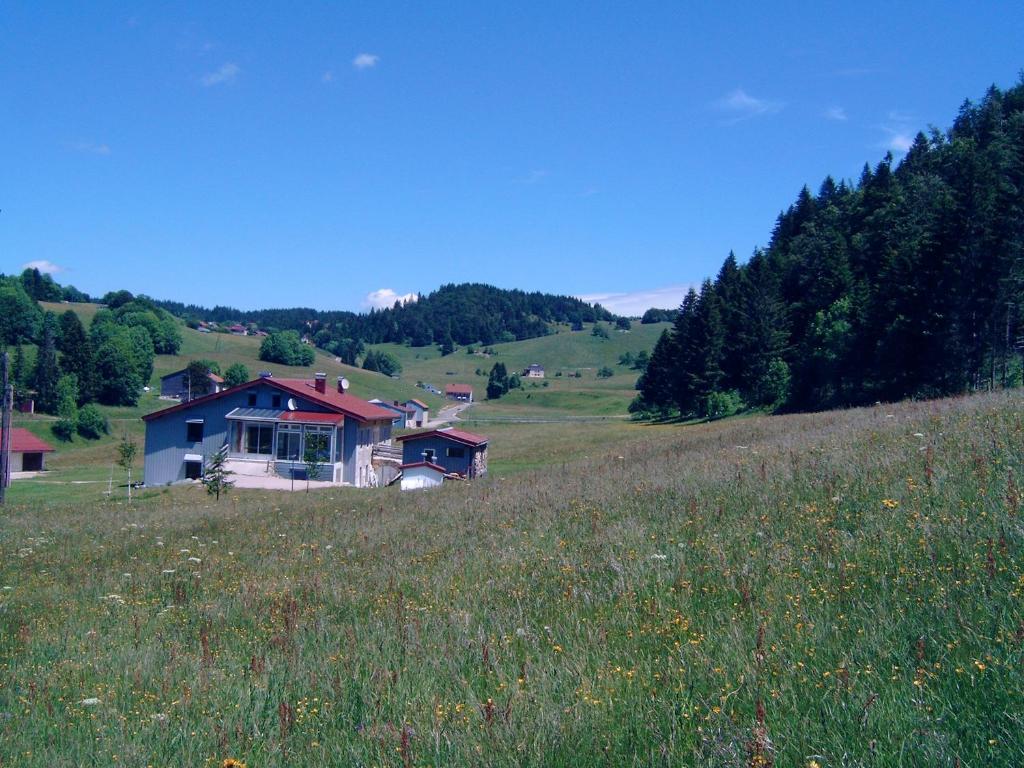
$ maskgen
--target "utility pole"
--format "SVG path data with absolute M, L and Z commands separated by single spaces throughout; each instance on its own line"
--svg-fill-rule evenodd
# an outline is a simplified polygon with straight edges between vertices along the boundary
M 13 408 L 13 394 L 9 371 L 9 354 L 5 351 L 2 356 L 2 390 L 0 390 L 0 504 L 4 504 L 6 491 L 10 483 L 11 416 Z

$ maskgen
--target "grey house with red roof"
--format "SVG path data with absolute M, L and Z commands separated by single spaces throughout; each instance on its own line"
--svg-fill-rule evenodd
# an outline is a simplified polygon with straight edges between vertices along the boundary
M 405 435 L 396 438 L 403 445 L 402 466 L 403 472 L 412 468 L 428 465 L 442 469 L 446 474 L 468 479 L 485 476 L 487 472 L 488 454 L 488 438 L 462 430 L 450 427 Z
M 378 484 L 373 465 L 373 445 L 390 444 L 393 413 L 347 393 L 345 380 L 339 376 L 336 387 L 327 387 L 326 375 L 318 372 L 312 380 L 264 377 L 144 416 L 146 427 L 144 481 L 147 487 L 201 478 L 208 459 L 226 444 L 230 460 L 243 475 L 263 471 L 286 478 L 304 470 L 306 450 L 315 452 L 323 467 L 319 480 L 365 488 Z

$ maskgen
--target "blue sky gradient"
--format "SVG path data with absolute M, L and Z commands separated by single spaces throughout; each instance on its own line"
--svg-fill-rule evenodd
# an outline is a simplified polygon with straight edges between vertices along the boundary
M 677 305 L 684 287 L 714 274 L 731 248 L 742 259 L 768 240 L 775 218 L 806 182 L 815 190 L 826 174 L 852 179 L 891 148 L 897 156 L 919 127 L 948 127 L 964 97 L 979 98 L 990 84 L 1011 86 L 1024 64 L 1024 5 L 1019 3 L 841 4 L 712 4 L 697 10 L 680 3 L 451 4 L 214 4 L 183 9 L 162 5 L 5 3 L 0 20 L 0 118 L 5 129 L 0 177 L 0 271 L 11 273 L 34 261 L 54 266 L 56 279 L 95 294 L 118 288 L 189 302 L 249 308 L 298 305 L 355 310 L 451 282 L 478 281 L 503 286 L 599 298 L 618 311 Z

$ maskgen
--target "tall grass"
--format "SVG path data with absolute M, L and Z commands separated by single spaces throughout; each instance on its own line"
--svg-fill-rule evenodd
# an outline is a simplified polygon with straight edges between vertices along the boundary
M 1022 398 L 1004 395 L 792 417 L 748 419 L 680 429 L 654 439 L 614 446 L 588 460 L 421 493 L 326 491 L 299 497 L 237 492 L 217 506 L 196 489 L 155 495 L 131 507 L 113 502 L 88 508 L 21 506 L 0 517 L 0 752 L 4 765 L 214 765 L 233 757 L 250 765 L 422 765 L 979 766 L 1024 764 L 1024 624 L 1021 531 Z

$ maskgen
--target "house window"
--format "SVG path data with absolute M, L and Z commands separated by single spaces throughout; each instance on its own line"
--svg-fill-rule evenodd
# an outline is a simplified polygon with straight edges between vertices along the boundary
M 312 453 L 318 462 L 325 463 L 330 461 L 331 435 L 332 427 L 306 425 L 305 428 L 305 440 L 304 455 L 307 453 Z
M 257 393 L 254 391 L 248 391 L 247 394 L 247 401 L 248 407 L 255 407 L 257 402 Z
M 281 394 L 273 394 L 272 397 L 272 407 L 276 409 L 281 407 Z
M 272 424 L 246 424 L 246 453 L 256 455 L 270 455 L 272 451 L 274 429 Z
M 435 458 L 435 449 L 425 449 L 422 454 L 425 462 L 434 462 Z
M 204 433 L 204 424 L 203 420 L 189 420 L 186 424 L 186 441 L 190 443 L 202 442 Z
M 446 450 L 446 456 L 450 458 L 465 458 L 465 447 L 448 447 Z
M 201 479 L 202 475 L 202 462 L 196 461 L 185 461 L 185 475 L 186 479 L 193 480 Z
M 300 461 L 302 458 L 301 447 L 301 425 L 294 425 L 282 424 L 278 426 L 277 447 L 277 458 L 280 460 L 285 460 Z

